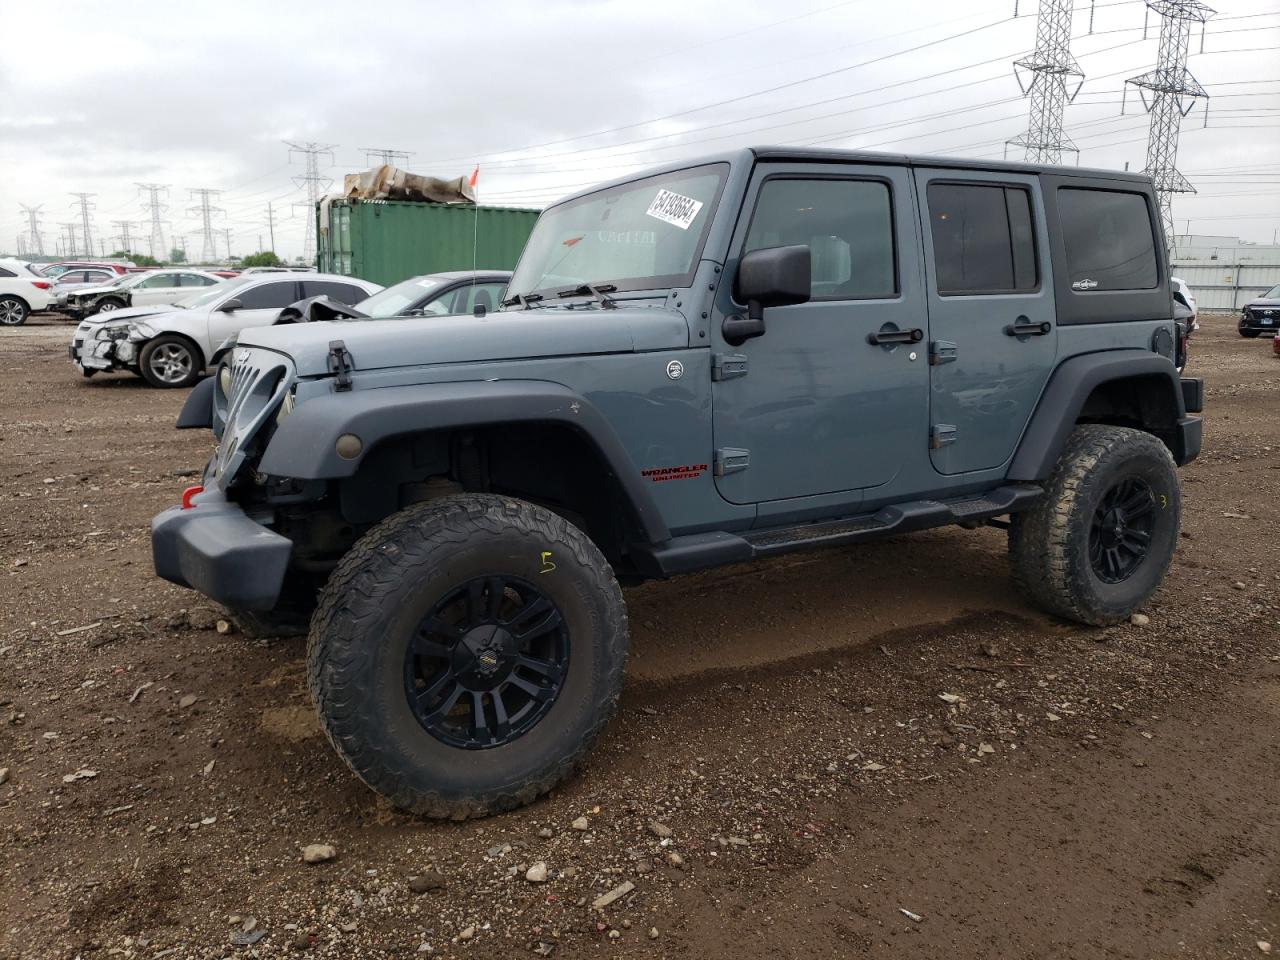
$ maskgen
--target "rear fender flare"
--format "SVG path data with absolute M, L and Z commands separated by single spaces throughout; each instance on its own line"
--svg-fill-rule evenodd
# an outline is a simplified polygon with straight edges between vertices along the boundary
M 302 479 L 338 479 L 354 475 L 367 454 L 385 440 L 427 431 L 527 422 L 551 422 L 569 426 L 591 443 L 615 477 L 627 497 L 646 539 L 655 544 L 670 538 L 666 523 L 611 424 L 590 402 L 563 385 L 546 381 L 515 381 L 471 381 L 390 387 L 330 394 L 299 403 L 292 413 L 279 425 L 266 450 L 258 469 L 264 475 Z M 347 460 L 336 454 L 336 440 L 347 433 L 361 439 L 361 453 Z
M 1058 458 L 1088 399 L 1095 389 L 1104 383 L 1135 378 L 1156 379 L 1166 383 L 1176 415 L 1174 423 L 1144 426 L 1173 430 L 1186 415 L 1178 372 L 1170 360 L 1158 354 L 1138 349 L 1126 349 L 1079 355 L 1063 361 L 1054 371 L 1024 432 L 1007 474 L 1008 480 L 1032 482 L 1045 479 L 1052 474 Z

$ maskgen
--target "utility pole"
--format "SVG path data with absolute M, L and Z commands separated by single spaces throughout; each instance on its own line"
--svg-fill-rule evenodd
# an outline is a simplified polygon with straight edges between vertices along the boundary
M 1039 0 L 1035 50 L 1028 56 L 1014 63 L 1015 76 L 1024 95 L 1030 99 L 1029 123 L 1026 132 L 1006 142 L 1006 148 L 1011 145 L 1024 147 L 1024 159 L 1030 163 L 1060 164 L 1064 152 L 1080 153 L 1063 128 L 1064 107 L 1073 101 L 1083 82 L 1084 74 L 1069 50 L 1074 0 Z M 1025 82 L 1023 71 L 1031 77 Z
M 26 248 L 28 255 L 44 256 L 44 248 L 42 235 L 39 228 L 39 211 L 43 205 L 30 206 L 23 204 L 18 204 L 28 219 L 28 230 Z
M 274 234 L 275 220 L 272 202 L 268 200 L 267 213 L 267 222 L 271 243 L 270 251 L 275 252 L 275 243 Z
M 77 255 L 77 247 L 75 233 L 76 224 L 73 222 L 60 222 L 59 225 L 62 229 L 64 233 L 63 244 L 63 257 L 70 259 L 74 259 Z M 87 253 L 87 256 L 91 257 L 92 253 Z
M 283 141 L 289 148 L 290 159 L 296 152 L 306 157 L 306 173 L 292 178 L 299 187 L 305 186 L 308 195 L 303 252 L 303 260 L 308 261 L 314 260 L 316 205 L 325 189 L 333 182 L 331 178 L 319 173 L 319 157 L 327 154 L 331 165 L 333 161 L 332 149 L 337 145 L 308 142 Z
M 162 203 L 162 196 L 168 195 L 168 185 L 156 183 L 136 183 L 137 188 L 148 196 L 143 208 L 149 212 L 150 222 L 150 257 L 163 260 L 167 259 L 170 251 L 166 248 L 163 227 L 162 213 L 169 208 Z
M 1152 177 L 1156 190 L 1170 256 L 1174 255 L 1175 229 L 1172 213 L 1172 196 L 1176 193 L 1195 193 L 1195 187 L 1176 169 L 1176 163 L 1181 121 L 1193 109 L 1197 99 L 1208 99 L 1208 94 L 1187 68 L 1191 23 L 1203 24 L 1216 12 L 1197 0 L 1145 0 L 1149 15 L 1152 10 L 1161 17 L 1158 57 L 1155 70 L 1126 80 L 1125 91 L 1130 83 L 1138 88 L 1144 105 L 1150 115 L 1149 133 L 1145 173 Z
M 414 155 L 414 152 L 403 151 L 389 148 L 358 148 L 365 152 L 367 162 L 371 164 L 376 156 L 383 165 L 394 165 L 396 159 L 407 159 Z
M 207 188 L 194 188 L 189 191 L 192 198 L 199 200 L 199 205 L 189 208 L 188 215 L 192 216 L 199 215 L 202 222 L 202 242 L 201 263 L 214 263 L 217 259 L 217 254 L 212 219 L 214 215 L 224 212 L 221 208 L 212 206 L 212 202 L 220 196 L 221 191 Z
M 91 215 L 90 210 L 94 206 L 89 199 L 97 194 L 78 192 L 73 192 L 69 194 L 78 199 L 72 206 L 79 206 L 80 211 L 83 243 L 86 256 L 91 258 L 93 254 L 93 248 L 90 223 Z

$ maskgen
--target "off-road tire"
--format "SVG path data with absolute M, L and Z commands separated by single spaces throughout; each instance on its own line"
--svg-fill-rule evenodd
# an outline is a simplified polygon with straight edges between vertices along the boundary
M 151 386 L 161 388 L 183 388 L 192 386 L 202 377 L 204 366 L 204 360 L 200 349 L 194 342 L 183 336 L 175 334 L 163 334 L 147 342 L 138 353 L 138 372 Z M 154 372 L 152 361 L 154 355 L 162 351 L 167 351 L 179 348 L 187 353 L 189 357 L 185 372 L 182 376 L 167 380 Z
M 7 326 L 16 326 L 24 324 L 30 313 L 29 305 L 22 298 L 12 295 L 0 296 L 0 325 Z
M 1011 572 L 1018 590 L 1043 609 L 1059 617 L 1091 625 L 1113 624 L 1130 616 L 1155 592 L 1171 562 L 1178 539 L 1180 515 L 1180 491 L 1176 466 L 1167 448 L 1157 437 L 1135 429 L 1103 425 L 1080 425 L 1073 430 L 1046 486 L 1046 495 L 1030 509 L 1013 516 L 1008 536 Z M 1118 483 L 1133 476 L 1149 486 L 1155 510 L 1147 555 L 1125 580 L 1109 584 L 1097 574 L 1089 558 L 1089 538 L 1094 515 L 1103 498 Z
M 1260 337 L 1261 331 L 1258 330 L 1239 330 L 1239 332 L 1242 337 L 1251 339 Z
M 383 521 L 354 545 L 329 577 L 312 620 L 308 651 L 308 681 L 327 737 L 348 765 L 370 787 L 404 810 L 427 816 L 460 820 L 511 809 L 534 800 L 568 776 L 592 747 L 615 708 L 622 681 L 628 640 L 627 614 L 619 586 L 604 556 L 582 531 L 548 509 L 508 497 L 466 493 L 412 506 Z M 563 688 L 538 724 L 512 741 L 485 749 L 465 749 L 442 742 L 417 721 L 405 693 L 405 658 L 410 638 L 427 612 L 450 590 L 474 577 L 492 575 L 518 576 L 536 584 L 560 609 L 571 643 Z

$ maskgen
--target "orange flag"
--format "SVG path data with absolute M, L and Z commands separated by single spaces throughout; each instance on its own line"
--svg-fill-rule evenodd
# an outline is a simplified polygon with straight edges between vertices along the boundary
M 479 171 L 479 166 L 478 163 L 469 178 L 469 184 L 473 189 L 477 186 Z

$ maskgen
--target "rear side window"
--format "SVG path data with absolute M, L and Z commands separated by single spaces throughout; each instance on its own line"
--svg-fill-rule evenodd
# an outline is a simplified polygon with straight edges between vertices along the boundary
M 873 299 L 891 298 L 898 295 L 892 205 L 889 185 L 881 181 L 844 179 L 799 179 L 771 178 L 762 184 L 743 252 L 793 244 L 809 245 L 811 255 L 811 296 L 812 300 Z
M 17 276 L 14 272 L 0 266 L 0 277 L 11 278 Z
M 1153 289 L 1157 286 L 1158 272 L 1155 237 L 1146 198 L 1142 193 L 1074 188 L 1059 188 L 1057 198 L 1071 289 L 1078 291 L 1096 290 L 1101 291 Z
M 296 283 L 291 280 L 286 282 L 268 283 L 248 288 L 235 295 L 242 301 L 241 309 L 259 309 L 282 308 L 296 301 Z
M 982 184 L 931 183 L 927 191 L 937 286 L 940 295 L 1010 294 L 1032 292 L 1038 287 L 1035 245 L 1029 193 L 1024 188 Z
M 369 294 L 363 289 L 353 284 L 331 281 L 303 280 L 304 297 L 325 295 L 348 305 L 352 305 L 367 298 Z

